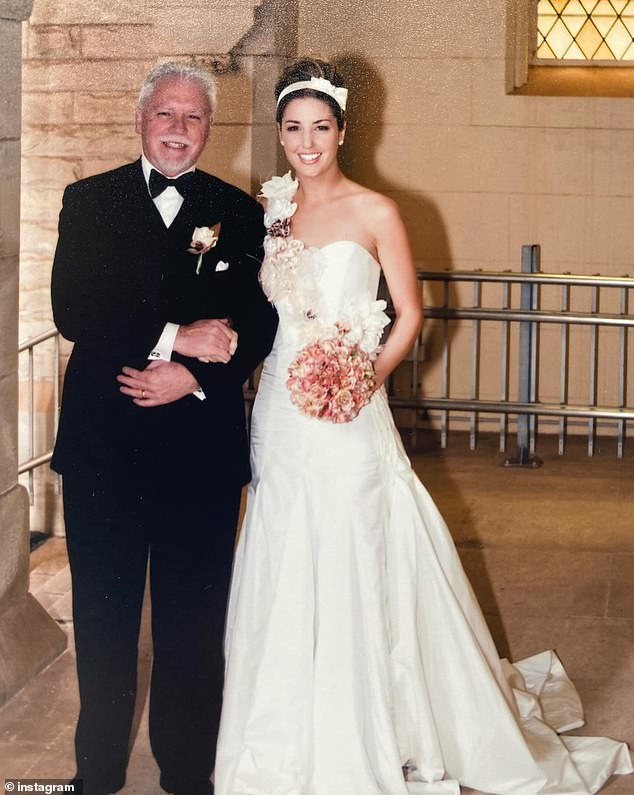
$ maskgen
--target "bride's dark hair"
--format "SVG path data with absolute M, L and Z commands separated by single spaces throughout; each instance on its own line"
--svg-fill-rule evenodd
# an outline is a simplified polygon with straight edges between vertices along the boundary
M 314 77 L 324 78 L 337 87 L 345 87 L 345 80 L 335 67 L 329 63 L 318 59 L 303 58 L 293 63 L 284 70 L 275 87 L 275 96 L 276 100 L 285 87 L 297 82 L 307 81 Z M 309 97 L 318 99 L 325 102 L 329 105 L 336 120 L 339 129 L 343 129 L 344 121 L 344 112 L 336 101 L 331 97 L 324 93 L 307 88 L 303 88 L 286 95 L 277 107 L 276 120 L 280 125 L 286 105 L 292 100 L 301 97 Z

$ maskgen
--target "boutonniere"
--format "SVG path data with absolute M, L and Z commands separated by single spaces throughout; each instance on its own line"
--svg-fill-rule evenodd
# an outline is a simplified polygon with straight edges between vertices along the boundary
M 196 227 L 193 232 L 190 247 L 186 250 L 192 254 L 198 254 L 196 273 L 198 275 L 201 269 L 203 255 L 208 252 L 211 248 L 215 247 L 219 239 L 221 223 L 219 222 L 211 227 Z

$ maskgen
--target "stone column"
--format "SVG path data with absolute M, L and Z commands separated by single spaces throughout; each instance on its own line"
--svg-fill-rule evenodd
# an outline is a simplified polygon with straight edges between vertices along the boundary
M 66 647 L 66 636 L 34 598 L 28 594 L 29 572 L 29 541 L 28 502 L 25 490 L 18 484 L 17 469 L 18 389 L 18 285 L 20 198 L 21 54 L 22 23 L 30 14 L 33 0 L 0 0 L 0 91 L 2 97 L 0 119 L 0 705 L 4 702 Z

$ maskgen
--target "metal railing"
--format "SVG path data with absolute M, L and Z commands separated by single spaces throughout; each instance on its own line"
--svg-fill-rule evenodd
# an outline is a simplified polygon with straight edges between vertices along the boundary
M 539 465 L 539 460 L 534 458 L 538 417 L 558 418 L 558 453 L 564 454 L 571 419 L 587 419 L 587 453 L 594 455 L 598 423 L 602 419 L 616 426 L 617 457 L 622 457 L 627 434 L 627 422 L 634 419 L 634 403 L 628 401 L 628 332 L 634 325 L 634 316 L 628 314 L 630 290 L 634 290 L 634 278 L 539 273 L 539 246 L 523 246 L 522 273 L 473 271 L 420 272 L 419 281 L 442 284 L 442 303 L 425 307 L 426 319 L 440 322 L 442 342 L 440 394 L 431 394 L 420 386 L 419 373 L 425 354 L 424 329 L 409 358 L 411 393 L 403 397 L 393 390 L 390 401 L 393 408 L 439 411 L 440 439 L 442 448 L 447 446 L 451 411 L 468 415 L 469 446 L 474 449 L 477 442 L 479 420 L 484 415 L 497 415 L 500 452 L 506 451 L 509 415 L 517 416 L 517 455 L 507 460 L 508 464 Z M 450 395 L 450 372 L 452 323 L 470 321 L 471 330 L 470 395 L 457 397 Z M 540 329 L 545 324 L 560 326 L 559 355 L 559 401 L 543 402 L 538 399 L 538 371 L 540 362 L 554 354 L 540 345 Z M 482 355 L 482 323 L 492 320 L 498 327 L 500 353 L 499 370 L 500 398 L 496 400 L 480 399 L 480 370 Z M 589 327 L 590 337 L 587 364 L 587 403 L 569 403 L 571 371 L 571 329 L 575 327 Z M 599 403 L 598 379 L 601 368 L 599 332 L 602 327 L 618 330 L 615 357 L 618 363 L 615 394 L 612 405 Z M 451 306 L 450 287 L 461 283 L 471 284 L 473 300 L 470 308 Z M 519 325 L 519 338 L 515 347 L 518 382 L 516 399 L 511 399 L 510 371 L 511 329 L 513 324 Z M 499 308 L 482 306 L 483 284 L 500 284 L 502 295 Z M 559 309 L 540 309 L 540 287 L 556 288 L 560 296 Z M 571 293 L 581 288 L 591 291 L 589 311 L 571 311 Z M 619 312 L 602 312 L 600 308 L 605 292 L 616 293 Z M 512 307 L 511 292 L 513 284 L 520 287 L 519 306 Z
M 51 461 L 54 440 L 57 434 L 59 411 L 60 361 L 60 336 L 58 331 L 54 328 L 32 337 L 19 344 L 19 354 L 26 353 L 28 358 L 27 393 L 28 397 L 27 418 L 27 459 L 18 464 L 18 474 L 28 473 L 28 489 L 31 506 L 34 502 L 34 473 L 37 468 Z M 53 340 L 52 368 L 53 390 L 53 428 L 52 439 L 44 452 L 36 454 L 35 449 L 35 438 L 36 434 L 35 419 L 35 351 L 37 347 L 51 339 Z
M 634 420 L 634 403 L 628 400 L 629 331 L 634 325 L 634 316 L 629 314 L 629 291 L 634 289 L 634 279 L 539 273 L 539 246 L 523 247 L 523 272 L 448 271 L 419 273 L 420 283 L 440 284 L 442 289 L 441 303 L 424 307 L 428 325 L 439 324 L 441 337 L 440 388 L 433 392 L 426 378 L 422 387 L 420 376 L 423 366 L 427 367 L 425 328 L 409 356 L 400 366 L 400 373 L 409 368 L 409 387 L 406 394 L 394 387 L 394 376 L 388 386 L 392 409 L 413 409 L 417 419 L 409 425 L 404 417 L 399 416 L 399 427 L 415 432 L 421 426 L 417 417 L 436 411 L 442 448 L 447 446 L 451 421 L 456 415 L 467 419 L 470 449 L 475 449 L 483 417 L 496 422 L 500 452 L 506 451 L 509 434 L 509 418 L 515 417 L 517 425 L 517 452 L 507 463 L 530 465 L 539 463 L 534 455 L 538 436 L 537 418 L 555 419 L 559 455 L 564 453 L 569 433 L 569 421 L 586 420 L 587 451 L 590 456 L 594 454 L 599 421 L 611 423 L 615 430 L 617 457 L 623 457 L 629 421 Z M 33 501 L 34 470 L 50 461 L 58 420 L 60 370 L 59 361 L 59 333 L 52 329 L 20 344 L 19 350 L 28 354 L 28 458 L 19 465 L 19 473 L 28 473 L 30 497 Z M 45 452 L 35 454 L 34 353 L 36 346 L 52 338 L 54 342 L 54 396 L 53 441 Z M 543 351 L 540 330 L 543 325 L 560 325 L 559 354 L 559 400 L 547 402 L 538 400 L 538 371 L 541 360 L 553 357 L 553 350 Z M 574 326 L 591 329 L 587 363 L 587 401 L 583 404 L 569 402 L 571 367 L 571 330 Z M 452 356 L 452 327 L 465 322 L 470 325 L 469 397 L 451 395 L 450 372 Z M 480 376 L 483 342 L 483 323 L 495 323 L 499 346 L 499 399 L 481 399 Z M 618 370 L 613 405 L 599 403 L 598 383 L 601 366 L 600 328 L 616 329 Z M 454 285 L 470 284 L 472 292 L 472 307 L 452 306 L 451 293 Z M 559 309 L 540 309 L 540 291 L 542 287 L 555 288 L 560 294 Z M 500 307 L 483 307 L 482 287 L 487 284 L 501 287 Z M 573 292 L 582 288 L 590 291 L 589 311 L 572 311 Z M 605 291 L 618 294 L 618 312 L 600 312 Z M 252 376 L 246 386 L 245 397 L 249 414 L 255 394 L 257 378 Z M 514 398 L 511 383 L 511 353 L 516 355 L 517 390 Z M 513 285 L 519 286 L 519 301 L 513 306 Z M 513 345 L 512 328 L 519 327 L 519 337 Z

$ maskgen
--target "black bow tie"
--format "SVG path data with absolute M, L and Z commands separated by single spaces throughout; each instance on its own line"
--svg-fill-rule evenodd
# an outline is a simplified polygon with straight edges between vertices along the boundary
M 150 197 L 155 198 L 161 194 L 168 187 L 173 185 L 183 198 L 191 188 L 194 175 L 193 171 L 188 172 L 175 179 L 169 178 L 154 169 L 150 171 L 149 183 Z

